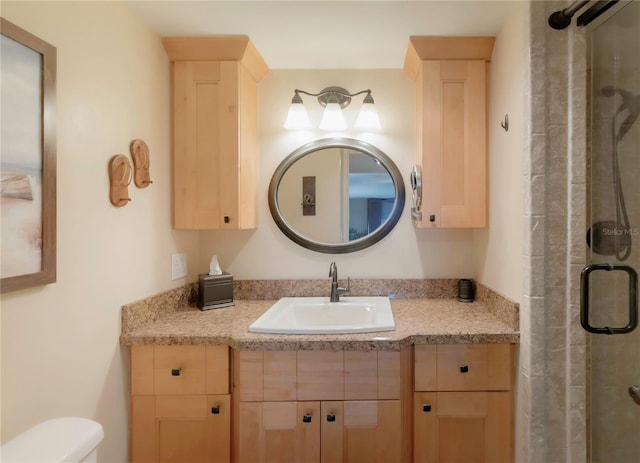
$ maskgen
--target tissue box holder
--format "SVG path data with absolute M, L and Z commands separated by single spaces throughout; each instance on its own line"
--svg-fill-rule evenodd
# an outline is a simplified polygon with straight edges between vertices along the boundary
M 199 275 L 199 287 L 197 305 L 202 310 L 207 310 L 234 306 L 233 299 L 233 275 L 223 271 L 223 274 L 215 275 L 203 274 Z

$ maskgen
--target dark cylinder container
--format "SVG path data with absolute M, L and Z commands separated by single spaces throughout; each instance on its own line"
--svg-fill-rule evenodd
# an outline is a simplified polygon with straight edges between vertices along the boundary
M 474 290 L 473 281 L 470 279 L 460 279 L 458 282 L 458 295 L 457 299 L 461 302 L 474 302 Z

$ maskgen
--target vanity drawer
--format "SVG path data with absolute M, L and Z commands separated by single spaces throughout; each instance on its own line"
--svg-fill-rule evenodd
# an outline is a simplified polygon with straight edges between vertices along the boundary
M 167 395 L 172 394 L 205 394 L 206 386 L 206 354 L 204 346 L 156 346 L 154 353 L 154 388 L 155 394 Z
M 511 368 L 512 360 L 510 344 L 455 344 L 451 345 L 415 345 L 415 391 L 472 391 L 511 390 Z
M 185 394 L 229 394 L 229 347 L 225 345 L 219 346 L 133 346 L 131 352 L 131 386 L 132 394 L 148 395 L 157 394 L 162 395 Z
M 348 400 L 386 400 L 399 399 L 401 394 L 401 356 L 399 351 L 235 351 L 234 383 L 235 392 L 240 401 Z
M 438 345 L 437 360 L 437 382 L 439 391 L 474 391 L 509 390 L 511 383 L 511 344 L 461 344 L 459 345 Z

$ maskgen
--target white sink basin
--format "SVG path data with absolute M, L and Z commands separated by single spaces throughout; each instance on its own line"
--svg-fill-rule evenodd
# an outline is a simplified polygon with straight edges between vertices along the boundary
M 340 302 L 329 302 L 329 297 L 288 297 L 282 298 L 251 324 L 248 328 L 250 332 L 281 334 L 338 334 L 389 331 L 395 330 L 395 325 L 388 297 L 348 297 L 342 296 Z

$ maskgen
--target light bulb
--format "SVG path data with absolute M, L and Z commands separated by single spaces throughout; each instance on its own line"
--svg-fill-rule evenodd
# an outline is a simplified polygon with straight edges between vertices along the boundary
M 311 127 L 311 123 L 305 108 L 302 102 L 292 102 L 290 107 L 288 113 L 284 126 L 284 128 L 289 129 L 306 129 Z
M 320 129 L 330 131 L 336 131 L 345 130 L 347 126 L 341 107 L 338 103 L 327 103 L 327 104 L 324 110 L 322 119 L 319 126 Z
M 366 99 L 360 110 L 355 124 L 355 128 L 362 130 L 380 130 L 380 124 L 378 116 L 377 111 L 373 102 L 367 102 Z

